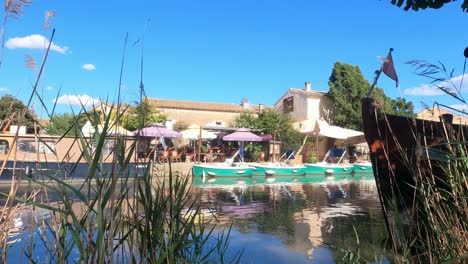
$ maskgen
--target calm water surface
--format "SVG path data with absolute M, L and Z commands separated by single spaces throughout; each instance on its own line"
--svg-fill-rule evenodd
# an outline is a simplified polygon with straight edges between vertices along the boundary
M 203 216 L 206 221 L 217 219 L 220 226 L 226 229 L 232 224 L 230 246 L 229 253 L 244 250 L 241 263 L 341 263 L 346 252 L 358 253 L 368 262 L 381 262 L 384 257 L 383 241 L 387 238 L 375 184 L 372 175 L 358 175 L 354 177 L 341 177 L 329 178 L 313 175 L 291 177 L 277 176 L 271 178 L 262 176 L 223 178 L 208 178 L 194 177 L 192 192 L 199 195 L 199 201 L 204 210 Z M 22 217 L 23 225 L 28 225 L 28 217 Z M 17 260 L 21 254 L 12 253 L 12 259 Z M 41 217 L 47 218 L 48 214 Z
M 223 227 L 228 228 L 233 223 L 230 251 L 245 249 L 241 263 L 341 263 L 346 250 L 358 253 L 369 262 L 381 262 L 384 255 L 383 244 L 386 233 L 375 183 L 371 175 L 358 175 L 354 177 L 328 178 L 308 175 L 307 176 L 285 177 L 277 176 L 269 178 L 255 176 L 246 178 L 241 177 L 208 179 L 195 178 L 193 191 L 199 193 L 201 206 L 212 212 Z M 207 211 L 204 215 L 206 221 L 211 214 Z M 356 247 L 359 240 L 360 247 Z

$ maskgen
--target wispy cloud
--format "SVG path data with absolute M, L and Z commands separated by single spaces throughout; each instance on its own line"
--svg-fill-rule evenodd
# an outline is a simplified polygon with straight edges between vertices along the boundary
M 83 105 L 83 106 L 87 107 L 98 104 L 101 101 L 88 95 L 84 94 L 85 95 L 64 95 L 52 101 L 57 103 L 58 104 L 75 106 L 79 106 Z
M 4 92 L 8 91 L 8 88 L 2 87 L 0 87 L 0 92 Z
M 468 112 L 468 105 L 464 104 L 453 104 L 451 105 L 447 105 L 450 107 L 461 111 Z
M 447 88 L 454 91 L 459 90 L 462 92 L 468 92 L 468 74 L 464 74 L 466 75 L 461 75 L 453 78 L 447 81 L 442 82 L 434 84 L 424 84 L 417 87 L 409 88 L 404 90 L 404 94 L 408 95 L 419 96 L 432 96 L 445 95 L 446 93 L 436 87 L 442 87 Z
M 86 70 L 91 71 L 96 69 L 95 65 L 91 64 L 84 64 L 83 63 L 82 68 Z
M 52 86 L 48 86 L 47 85 L 46 90 L 49 91 L 53 90 L 53 87 Z
M 28 49 L 42 49 L 46 48 L 49 44 L 49 40 L 43 36 L 38 34 L 28 35 L 30 36 L 10 38 L 5 44 L 5 46 L 10 49 L 17 49 L 21 48 Z M 70 49 L 66 46 L 61 47 L 53 43 L 51 45 L 51 50 L 62 54 L 66 54 L 69 50 Z
M 404 90 L 404 94 L 408 95 L 417 96 L 436 96 L 445 94 L 444 92 L 431 85 L 425 84 L 417 87 L 411 88 L 409 88 Z

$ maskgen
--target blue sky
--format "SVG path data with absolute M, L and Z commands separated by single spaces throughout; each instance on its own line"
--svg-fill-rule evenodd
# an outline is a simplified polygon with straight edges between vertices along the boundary
M 25 67 L 25 53 L 34 58 L 39 64 L 44 53 L 44 37 L 48 39 L 55 27 L 54 47 L 49 56 L 39 89 L 50 109 L 59 95 L 58 112 L 70 112 L 70 105 L 78 98 L 89 103 L 95 100 L 116 101 L 124 42 L 127 32 L 128 38 L 122 81 L 122 102 L 138 101 L 139 94 L 141 46 L 144 42 L 144 63 L 143 80 L 147 96 L 159 98 L 228 103 L 238 103 L 245 97 L 253 104 L 273 105 L 290 87 L 303 88 L 306 81 L 311 82 L 313 90 L 329 91 L 328 82 L 334 63 L 338 61 L 358 66 L 368 81 L 373 82 L 374 72 L 382 66 L 378 56 L 386 56 L 390 47 L 394 48 L 393 57 L 400 84 L 399 90 L 391 79 L 382 75 L 378 83 L 392 99 L 401 96 L 420 106 L 422 101 L 431 106 L 434 101 L 446 104 L 458 104 L 446 96 L 437 95 L 425 79 L 414 74 L 414 69 L 404 62 L 420 59 L 436 63 L 441 60 L 448 68 L 455 68 L 454 77 L 461 76 L 464 62 L 463 51 L 468 45 L 467 38 L 468 13 L 463 13 L 457 1 L 439 10 L 424 10 L 417 12 L 406 12 L 391 5 L 389 0 L 346 1 L 274 0 L 238 0 L 234 1 L 192 0 L 79 1 L 37 0 L 24 9 L 24 14 L 18 19 L 9 19 L 5 34 L 5 46 L 0 74 L 0 94 L 11 94 L 26 102 L 29 97 L 35 78 L 34 71 Z M 42 29 L 45 13 L 52 10 L 56 13 L 50 20 L 52 27 L 46 31 Z

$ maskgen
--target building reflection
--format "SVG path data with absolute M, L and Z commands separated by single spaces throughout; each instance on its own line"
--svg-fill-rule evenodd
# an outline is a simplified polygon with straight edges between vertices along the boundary
M 382 219 L 374 181 L 343 181 L 332 181 L 309 184 L 300 182 L 251 184 L 199 187 L 193 190 L 199 192 L 201 205 L 216 207 L 216 220 L 222 225 L 228 228 L 231 223 L 242 233 L 270 234 L 281 240 L 284 246 L 295 252 L 304 252 L 308 258 L 313 259 L 317 248 L 330 248 L 326 245 L 336 245 L 344 234 L 355 242 L 353 225 L 359 225 L 365 236 L 369 236 L 372 222 L 381 225 L 379 237 L 384 233 L 382 221 L 370 218 Z M 371 237 L 368 243 L 372 243 Z M 340 253 L 334 251 L 334 255 Z

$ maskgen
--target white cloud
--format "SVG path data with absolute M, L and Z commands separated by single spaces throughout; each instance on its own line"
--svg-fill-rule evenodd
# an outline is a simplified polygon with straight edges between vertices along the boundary
M 462 75 L 452 78 L 451 81 L 453 83 L 444 84 L 445 86 L 450 87 L 457 87 L 458 90 L 459 88 L 461 92 L 468 92 L 468 73 L 463 75 Z
M 95 65 L 91 64 L 84 64 L 83 63 L 82 68 L 89 71 L 94 70 L 96 69 Z
M 408 95 L 419 96 L 433 96 L 443 95 L 447 94 L 435 86 L 437 85 L 439 87 L 445 87 L 451 90 L 455 91 L 455 89 L 460 89 L 461 92 L 468 92 L 468 74 L 460 75 L 461 76 L 454 77 L 448 81 L 441 82 L 434 85 L 424 84 L 417 87 L 406 89 L 404 90 L 404 94 Z
M 408 95 L 417 96 L 436 96 L 445 94 L 445 93 L 435 87 L 425 84 L 417 87 L 411 88 L 409 88 L 404 90 L 404 94 Z
M 27 49 L 42 49 L 47 48 L 49 44 L 49 40 L 43 36 L 38 34 L 35 34 L 24 37 L 17 37 L 9 39 L 5 44 L 6 47 L 10 49 L 24 48 Z M 62 47 L 52 43 L 50 49 L 57 52 L 62 54 L 66 54 L 68 52 L 69 48 L 65 46 Z
M 61 96 L 55 100 L 53 101 L 58 104 L 76 106 L 81 106 L 88 107 L 93 105 L 97 105 L 100 101 L 101 100 L 97 99 L 85 94 L 86 95 L 65 95 Z
M 48 86 L 47 85 L 46 90 L 49 91 L 53 90 L 53 87 L 52 86 Z
M 462 111 L 467 112 L 468 110 L 468 105 L 464 104 L 451 104 L 453 105 L 448 105 L 449 107 Z
M 9 89 L 4 87 L 0 87 L 0 92 L 5 92 L 9 90 Z

